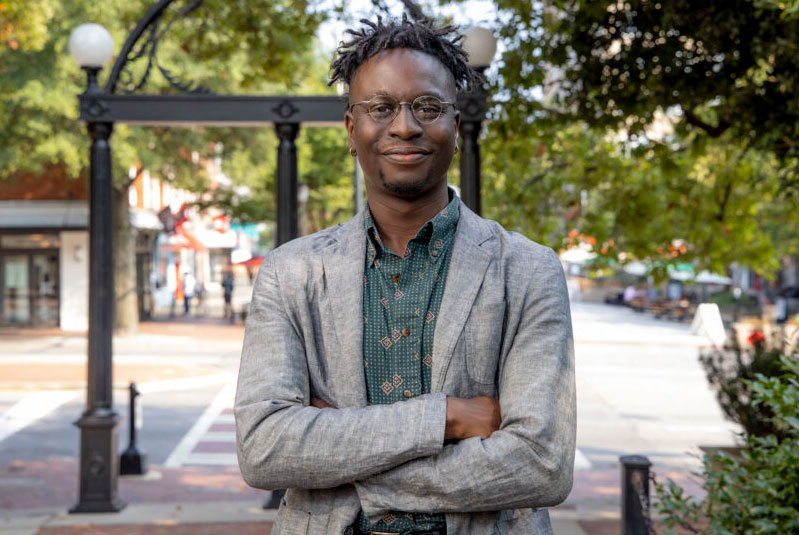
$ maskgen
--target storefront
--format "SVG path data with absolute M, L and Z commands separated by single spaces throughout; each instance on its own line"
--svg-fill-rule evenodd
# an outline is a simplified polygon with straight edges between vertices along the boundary
M 0 201 L 0 327 L 50 327 L 68 330 L 85 330 L 87 325 L 88 253 L 88 234 L 87 229 L 88 209 L 84 201 Z
M 57 233 L 0 234 L 0 278 L 3 282 L 0 309 L 0 326 L 42 326 L 55 327 L 59 326 L 59 257 L 60 239 Z

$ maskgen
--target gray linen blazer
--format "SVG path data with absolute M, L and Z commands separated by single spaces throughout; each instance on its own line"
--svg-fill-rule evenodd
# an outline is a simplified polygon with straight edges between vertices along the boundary
M 235 406 L 239 466 L 247 484 L 262 489 L 288 488 L 273 529 L 273 535 L 346 534 L 361 508 L 373 520 L 389 510 L 445 513 L 449 534 L 552 535 L 547 508 L 564 500 L 571 489 L 575 439 L 575 398 L 573 345 L 568 297 L 561 265 L 553 251 L 475 215 L 462 204 L 448 276 L 434 337 L 432 392 L 400 403 L 368 406 L 362 359 L 362 294 L 366 237 L 361 213 L 349 222 L 285 244 L 268 255 L 257 278 L 247 322 Z M 500 398 L 502 427 L 488 439 L 473 438 L 444 446 L 446 396 L 469 397 L 484 395 Z M 308 405 L 312 396 L 322 398 L 338 409 L 318 409 Z

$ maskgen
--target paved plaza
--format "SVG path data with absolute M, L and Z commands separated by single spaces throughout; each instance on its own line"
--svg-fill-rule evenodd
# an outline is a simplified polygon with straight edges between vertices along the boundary
M 85 336 L 11 331 L 0 332 L 0 534 L 141 534 L 223 533 L 231 521 L 241 534 L 268 533 L 275 511 L 262 508 L 270 493 L 248 488 L 241 479 L 236 465 L 232 405 L 243 327 L 220 319 L 194 317 L 144 323 L 136 336 L 115 339 L 115 404 L 123 419 L 120 428 L 120 449 L 128 444 L 127 384 L 134 380 L 142 393 L 143 425 L 139 432 L 139 446 L 147 452 L 151 468 L 146 476 L 120 477 L 120 496 L 130 505 L 120 514 L 68 515 L 65 510 L 77 500 L 79 430 L 73 426 L 85 403 Z M 578 443 L 574 489 L 565 503 L 551 511 L 556 535 L 602 535 L 619 533 L 620 489 L 619 455 L 638 454 L 649 456 L 658 479 L 674 478 L 694 494 L 700 494 L 699 484 L 690 473 L 698 468 L 698 446 L 731 444 L 737 429 L 723 418 L 696 357 L 706 339 L 692 335 L 688 325 L 655 319 L 624 308 L 601 304 L 573 303 L 578 399 Z

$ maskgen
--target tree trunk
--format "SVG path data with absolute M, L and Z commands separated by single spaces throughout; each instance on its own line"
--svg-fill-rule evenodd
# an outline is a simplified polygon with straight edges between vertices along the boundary
M 138 303 L 136 281 L 135 235 L 130 223 L 130 214 L 128 196 L 128 188 L 126 187 L 122 190 L 115 188 L 113 193 L 114 211 L 114 258 L 116 303 L 115 312 L 115 334 L 128 335 L 135 333 L 138 329 Z

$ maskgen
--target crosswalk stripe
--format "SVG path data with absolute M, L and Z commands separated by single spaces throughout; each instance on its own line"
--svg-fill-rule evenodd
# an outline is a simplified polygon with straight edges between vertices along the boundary
M 5 439 L 55 410 L 62 405 L 77 397 L 77 392 L 71 391 L 42 391 L 27 395 L 0 415 L 0 441 Z
M 236 438 L 235 436 L 235 432 L 211 432 L 209 431 L 202 436 L 201 441 L 204 442 L 235 442 Z
M 592 466 L 591 462 L 588 459 L 579 449 L 576 449 L 575 454 L 574 465 L 574 469 L 590 469 Z
M 197 453 L 191 452 L 185 459 L 182 464 L 185 465 L 202 465 L 225 466 L 235 466 L 238 464 L 237 455 L 234 453 Z
M 216 418 L 215 423 L 235 423 L 235 419 L 233 414 L 221 414 Z
M 191 453 L 193 450 L 217 419 L 224 409 L 231 406 L 236 386 L 235 380 L 232 380 L 223 388 L 190 430 L 181 440 L 164 463 L 164 467 L 171 468 L 178 468 L 185 464 L 190 456 L 199 455 Z M 205 456 L 210 455 L 216 456 L 221 454 L 201 454 Z

